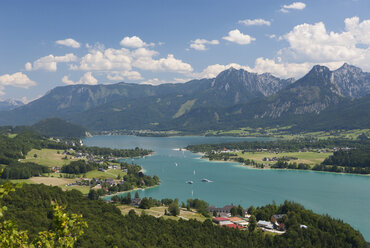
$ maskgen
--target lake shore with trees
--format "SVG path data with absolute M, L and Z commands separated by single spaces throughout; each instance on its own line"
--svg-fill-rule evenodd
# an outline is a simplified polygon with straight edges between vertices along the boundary
M 365 136 L 359 136 L 358 140 L 326 139 L 328 140 L 308 139 L 300 139 L 284 141 L 284 140 L 265 142 L 241 142 L 217 144 L 207 144 L 191 145 L 185 148 L 195 153 L 201 154 L 202 158 L 211 161 L 225 161 L 236 162 L 251 168 L 264 169 L 280 169 L 303 170 L 321 171 L 337 173 L 344 173 L 370 175 L 370 140 Z

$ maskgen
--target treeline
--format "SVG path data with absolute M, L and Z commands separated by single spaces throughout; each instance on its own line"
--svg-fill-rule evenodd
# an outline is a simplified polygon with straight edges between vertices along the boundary
M 72 124 L 66 121 L 59 118 L 49 118 L 40 121 L 31 126 L 0 126 L 0 133 L 16 133 L 31 132 L 36 133 L 43 136 L 58 138 L 80 138 L 85 137 L 87 130 L 83 127 L 78 125 Z
M 243 142 L 233 143 L 211 144 L 190 145 L 186 148 L 193 152 L 201 152 L 205 153 L 204 158 L 211 160 L 216 160 L 233 161 L 253 166 L 257 168 L 264 168 L 266 164 L 249 159 L 245 159 L 232 152 L 219 152 L 226 149 L 231 151 L 236 150 L 240 150 L 243 152 L 257 152 L 261 151 L 280 152 L 282 151 L 287 152 L 308 151 L 312 149 L 339 149 L 334 154 L 324 160 L 321 164 L 317 164 L 313 166 L 304 163 L 288 162 L 291 158 L 280 158 L 276 163 L 269 165 L 271 168 L 309 170 L 334 172 L 339 173 L 370 174 L 370 141 L 365 135 L 360 135 L 357 140 L 327 139 L 328 140 L 306 139 L 300 139 L 288 141 L 256 142 Z
M 99 168 L 99 164 L 97 163 L 87 161 L 83 160 L 78 160 L 76 161 L 72 161 L 68 164 L 61 167 L 61 171 L 62 173 L 73 174 L 83 174 L 89 171 L 91 171 Z
M 204 222 L 193 220 L 186 221 L 182 220 L 176 221 L 144 215 L 138 216 L 132 211 L 126 216 L 122 216 L 119 209 L 100 200 L 90 200 L 75 190 L 64 192 L 59 188 L 41 185 L 26 185 L 2 199 L 0 203 L 9 209 L 5 212 L 5 218 L 15 220 L 21 230 L 28 230 L 31 237 L 41 231 L 46 230 L 52 225 L 52 213 L 51 201 L 57 202 L 66 207 L 66 212 L 81 214 L 88 225 L 83 236 L 77 242 L 76 247 L 209 247 L 310 247 L 366 247 L 366 243 L 361 233 L 355 230 L 349 225 L 330 217 L 316 214 L 309 210 L 304 209 L 301 205 L 290 202 L 286 202 L 279 206 L 272 204 L 252 210 L 257 219 L 268 220 L 272 214 L 280 213 L 285 214 L 284 223 L 288 231 L 282 235 L 267 235 L 257 229 L 252 231 L 243 231 L 213 225 L 209 219 Z M 308 229 L 300 228 L 300 224 L 306 225 Z
M 72 124 L 66 121 L 59 118 L 49 118 L 42 120 L 31 126 L 37 132 L 43 135 L 48 137 L 71 138 L 80 138 L 85 137 L 87 130 L 83 127 L 78 125 Z
M 49 173 L 50 169 L 46 166 L 41 165 L 33 163 L 28 162 L 26 163 L 11 163 L 7 166 L 4 169 L 1 175 L 1 178 L 6 179 L 27 179 L 34 176 L 38 176 L 44 173 Z
M 264 149 L 277 152 L 281 151 L 290 152 L 296 152 L 301 150 L 310 149 L 321 149 L 339 147 L 362 148 L 370 146 L 370 140 L 359 140 L 329 139 L 324 140 L 314 139 L 297 139 L 286 141 L 285 140 L 269 141 L 264 142 L 260 141 L 248 142 L 250 141 L 230 143 L 210 144 L 206 144 L 190 145 L 185 148 L 193 152 L 199 152 L 208 153 L 212 151 L 220 151 L 225 149 L 230 150 L 240 150 L 248 152 L 252 152 Z
M 84 153 L 92 153 L 92 154 L 106 157 L 110 156 L 117 157 L 121 157 L 125 158 L 130 157 L 139 157 L 148 155 L 153 152 L 150 150 L 144 149 L 137 147 L 133 149 L 116 149 L 101 147 L 93 147 L 81 146 L 76 149 Z
M 332 155 L 324 160 L 322 164 L 329 165 L 335 165 L 347 167 L 370 167 L 370 146 L 365 148 L 359 149 L 353 149 L 348 151 L 342 150 L 337 151 Z

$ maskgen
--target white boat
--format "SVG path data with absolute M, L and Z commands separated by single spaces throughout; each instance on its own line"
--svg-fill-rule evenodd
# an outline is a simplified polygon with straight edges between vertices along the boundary
M 206 178 L 204 178 L 203 177 L 202 182 L 212 182 L 212 181 Z
M 190 180 L 185 182 L 188 184 L 193 184 L 194 182 Z

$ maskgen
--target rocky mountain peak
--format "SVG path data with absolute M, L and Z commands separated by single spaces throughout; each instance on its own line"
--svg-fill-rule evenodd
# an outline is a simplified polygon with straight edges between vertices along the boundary
M 325 74 L 330 73 L 330 69 L 328 67 L 319 65 L 315 65 L 307 75 L 312 74 Z
M 265 73 L 261 74 L 249 72 L 243 69 L 236 69 L 230 66 L 230 68 L 218 74 L 213 85 L 215 90 L 219 91 L 214 94 L 218 96 L 221 94 L 225 94 L 232 96 L 234 100 L 238 92 L 238 99 L 241 98 L 252 99 L 258 97 L 264 96 L 268 96 L 274 94 L 283 88 L 292 83 L 291 79 L 287 80 L 281 79 L 274 76 L 269 73 Z
M 366 95 L 370 93 L 370 73 L 363 72 L 362 69 L 355 66 L 344 63 L 341 67 L 334 71 L 333 72 L 333 79 L 335 83 L 339 88 L 342 95 L 348 97 L 354 98 L 358 98 Z
M 343 74 L 350 73 L 355 74 L 359 73 L 363 73 L 362 69 L 358 67 L 344 63 L 341 67 L 334 71 L 334 72 Z

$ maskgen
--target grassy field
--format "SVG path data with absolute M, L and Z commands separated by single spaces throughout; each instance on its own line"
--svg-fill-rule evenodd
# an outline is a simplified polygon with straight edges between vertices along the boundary
M 207 131 L 204 135 L 229 136 L 252 137 L 261 137 L 259 136 L 279 138 L 287 140 L 292 139 L 298 138 L 313 137 L 320 139 L 337 138 L 351 139 L 355 139 L 363 133 L 368 136 L 370 136 L 370 129 L 365 129 L 343 130 L 324 131 L 310 132 L 304 132 L 297 134 L 291 134 L 288 130 L 292 127 L 288 126 L 277 128 L 249 128 L 249 127 L 232 130 L 217 130 L 219 131 L 211 130 Z
M 71 179 L 54 177 L 33 177 L 29 179 L 29 180 L 36 184 L 43 184 L 53 186 L 59 186 L 69 184 L 75 181 L 75 179 Z
M 69 163 L 74 160 L 79 160 L 77 159 L 71 159 L 71 156 L 67 156 L 68 160 L 62 159 L 66 156 L 61 154 L 64 152 L 62 150 L 48 149 L 43 149 L 39 150 L 35 149 L 33 149 L 27 154 L 25 159 L 19 160 L 22 162 L 32 162 L 50 167 L 60 166 L 59 167 Z M 36 153 L 37 157 L 34 156 Z M 59 150 L 59 155 L 58 153 Z
M 80 186 L 76 185 L 72 186 L 65 186 L 68 184 L 75 182 L 79 177 L 90 178 L 111 178 L 116 179 L 119 174 L 122 177 L 127 174 L 119 169 L 110 169 L 104 172 L 95 170 L 88 172 L 84 175 L 76 175 L 76 178 L 73 179 L 61 177 L 62 173 L 47 173 L 42 176 L 38 177 L 33 177 L 29 179 L 23 180 L 12 180 L 13 182 L 18 183 L 22 182 L 25 183 L 42 184 L 61 187 L 63 190 L 67 190 L 76 189 L 80 191 L 84 194 L 88 193 L 91 187 L 85 186 Z M 67 155 L 68 160 L 62 159 L 66 156 L 61 154 L 64 152 L 62 150 L 48 149 L 36 150 L 38 149 L 33 149 L 27 154 L 25 159 L 19 160 L 22 162 L 32 162 L 50 167 L 54 167 L 57 166 L 61 167 L 64 165 L 68 164 L 72 161 L 79 160 Z M 38 155 L 35 158 L 34 154 Z
M 17 136 L 17 134 L 8 134 L 9 139 L 10 138 L 13 138 Z
M 63 186 L 57 186 L 63 189 L 62 190 L 66 191 L 70 190 L 75 189 L 81 192 L 82 193 L 87 195 L 89 193 L 90 189 L 90 187 L 88 186 L 81 186 L 77 185 L 69 186 L 61 185 Z
M 72 186 L 66 186 L 66 185 L 76 181 L 76 179 L 71 179 L 55 177 L 32 177 L 28 179 L 15 179 L 11 180 L 11 182 L 16 183 L 39 184 L 43 184 L 51 186 L 57 186 L 61 188 L 61 189 L 65 191 L 75 189 L 82 192 L 84 194 L 88 194 L 91 187 L 87 186 L 80 186 L 76 185 Z
M 10 181 L 13 183 L 17 184 L 18 183 L 22 183 L 33 184 L 33 182 L 29 179 L 11 179 Z
M 118 205 L 118 207 L 121 211 L 123 215 L 127 215 L 130 210 L 134 210 L 139 216 L 144 210 L 145 214 L 147 214 L 156 217 L 162 217 L 166 219 L 169 219 L 178 220 L 181 218 L 187 220 L 191 219 L 195 219 L 199 221 L 203 221 L 207 219 L 206 218 L 194 210 L 190 211 L 188 211 L 185 209 L 180 209 L 180 215 L 176 217 L 172 216 L 168 216 L 164 215 L 165 211 L 165 210 L 169 208 L 164 206 L 157 207 L 153 207 L 150 209 L 145 209 L 145 210 L 133 207 L 134 206 L 126 205 Z
M 241 153 L 243 152 L 238 152 L 237 155 L 245 159 L 248 159 L 256 161 L 254 162 L 269 164 L 276 163 L 276 161 L 263 161 L 261 160 L 265 157 L 270 158 L 277 157 L 279 158 L 284 156 L 291 157 L 295 157 L 299 159 L 297 160 L 292 160 L 289 162 L 303 163 L 310 164 L 308 165 L 313 165 L 318 164 L 324 161 L 325 157 L 326 158 L 333 154 L 332 153 L 328 153 L 306 152 L 291 152 L 275 154 L 276 153 L 262 152 L 247 152 L 243 154 Z
M 120 176 L 122 177 L 127 174 L 126 173 L 118 169 L 110 169 L 105 172 L 100 171 L 96 170 L 90 171 L 86 173 L 86 178 L 113 178 L 113 179 L 117 178 L 118 175 L 122 175 Z

